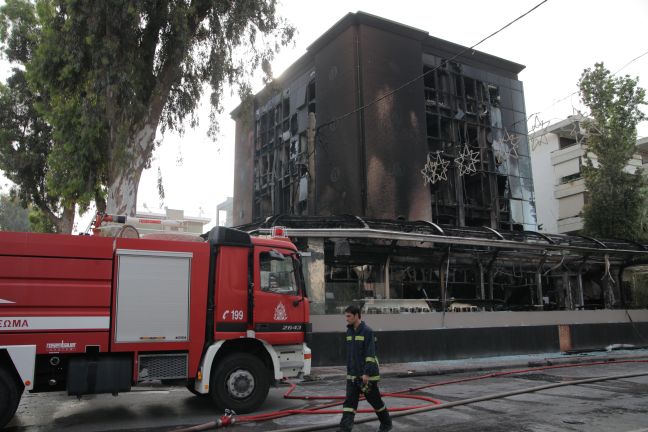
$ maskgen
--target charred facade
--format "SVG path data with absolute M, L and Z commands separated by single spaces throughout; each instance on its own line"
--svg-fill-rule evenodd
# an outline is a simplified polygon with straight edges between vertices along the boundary
M 484 226 L 505 230 L 534 230 L 536 225 L 522 83 L 516 77 L 524 66 L 477 51 L 463 53 L 464 47 L 429 36 L 426 32 L 363 13 L 347 15 L 309 47 L 307 53 L 291 66 L 282 77 L 269 85 L 252 100 L 242 104 L 231 114 L 237 123 L 234 225 L 245 224 L 279 214 L 320 216 L 346 214 L 387 219 L 423 220 L 459 226 Z

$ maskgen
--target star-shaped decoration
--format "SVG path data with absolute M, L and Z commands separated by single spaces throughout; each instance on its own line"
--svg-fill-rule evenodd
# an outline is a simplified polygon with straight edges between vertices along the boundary
M 577 138 L 580 133 L 580 123 L 577 121 L 575 121 L 571 123 L 572 128 L 569 133 L 569 136 L 572 138 L 577 139 Z
M 442 159 L 440 153 L 436 152 L 435 156 L 433 158 L 429 152 L 427 156 L 427 161 L 424 167 L 421 171 L 424 178 L 424 184 L 427 185 L 428 183 L 433 184 L 439 181 L 443 180 L 447 180 L 447 172 L 450 162 Z
M 537 135 L 530 138 L 530 143 L 532 150 L 534 150 L 538 147 L 544 144 L 548 144 L 548 140 L 546 134 L 540 134 L 542 135 Z
M 534 118 L 533 124 L 531 128 L 530 127 L 530 131 L 535 131 L 544 128 L 545 124 L 545 122 L 541 120 L 537 114 L 533 114 Z
M 597 135 L 601 136 L 604 135 L 603 130 L 597 126 L 593 121 L 589 121 L 591 122 L 588 122 L 586 127 L 587 131 L 588 134 L 593 135 Z
M 585 139 L 585 137 L 581 130 L 580 122 L 575 120 L 572 124 L 572 128 L 570 132 L 569 131 L 569 136 L 574 139 L 575 139 L 577 145 L 581 145 Z
M 460 177 L 468 174 L 473 174 L 477 172 L 476 164 L 479 160 L 479 152 L 471 150 L 466 143 L 463 148 L 458 157 L 454 159 L 455 165 L 457 166 Z
M 505 145 L 505 150 L 507 158 L 512 157 L 518 159 L 519 156 L 517 151 L 519 146 L 520 137 L 515 133 L 509 133 L 507 129 L 504 129 L 505 136 L 503 142 Z

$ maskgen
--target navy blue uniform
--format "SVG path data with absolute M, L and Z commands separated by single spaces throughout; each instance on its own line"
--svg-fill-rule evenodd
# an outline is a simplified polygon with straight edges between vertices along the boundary
M 359 378 L 363 375 L 368 375 L 371 381 L 377 381 L 380 379 L 379 372 L 379 366 L 375 348 L 375 341 L 372 329 L 362 321 L 356 330 L 352 325 L 347 326 L 346 339 L 347 375 L 347 379 L 352 379 Z
M 351 431 L 353 424 L 353 418 L 358 406 L 360 394 L 364 393 L 366 399 L 374 409 L 381 422 L 381 430 L 391 430 L 391 420 L 386 407 L 381 398 L 377 383 L 380 379 L 378 359 L 376 355 L 375 340 L 372 329 L 362 321 L 356 330 L 352 325 L 348 325 L 346 335 L 347 380 L 346 387 L 346 396 L 343 406 L 344 414 L 340 425 L 343 432 Z M 369 383 L 365 386 L 362 380 L 363 375 L 369 376 Z

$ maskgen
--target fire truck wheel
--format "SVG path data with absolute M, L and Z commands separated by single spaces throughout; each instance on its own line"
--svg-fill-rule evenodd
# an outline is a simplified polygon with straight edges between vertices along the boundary
M 250 354 L 244 353 L 229 355 L 219 363 L 211 377 L 210 392 L 215 403 L 220 409 L 231 409 L 240 414 L 252 412 L 258 409 L 266 399 L 270 386 L 269 373 L 260 359 Z
M 4 368 L 0 367 L 0 428 L 3 428 L 13 417 L 20 402 L 21 390 L 13 376 Z

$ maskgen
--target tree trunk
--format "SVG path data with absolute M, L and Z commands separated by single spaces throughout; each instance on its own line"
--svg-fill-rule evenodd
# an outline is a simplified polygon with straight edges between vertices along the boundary
M 111 172 L 109 180 L 108 194 L 106 202 L 106 210 L 107 214 L 134 216 L 136 212 L 137 198 L 137 193 L 142 172 L 150 159 L 153 149 L 157 125 L 157 121 L 146 123 L 132 134 L 126 145 L 130 155 L 122 161 L 111 161 Z M 113 149 L 120 144 L 114 143 Z
M 74 204 L 62 206 L 62 212 L 60 216 L 57 216 L 45 203 L 40 203 L 40 205 L 36 205 L 40 212 L 46 216 L 52 225 L 54 225 L 55 232 L 59 234 L 71 234 L 74 227 L 74 222 L 76 211 L 76 205 Z
M 62 234 L 71 234 L 74 227 L 75 211 L 75 204 L 70 206 L 64 206 L 63 211 L 60 217 L 56 218 L 55 222 L 57 233 Z

